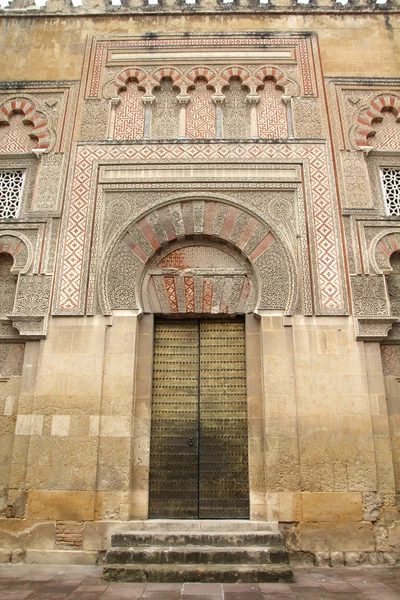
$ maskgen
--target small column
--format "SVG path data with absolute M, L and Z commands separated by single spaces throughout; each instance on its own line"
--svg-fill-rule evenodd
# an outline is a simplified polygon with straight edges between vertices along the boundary
M 111 109 L 109 115 L 108 127 L 107 132 L 108 130 L 107 137 L 109 139 L 113 139 L 114 137 L 114 133 L 116 117 L 116 110 L 121 101 L 120 97 L 116 97 L 111 99 Z
M 190 95 L 182 93 L 178 95 L 176 99 L 180 106 L 179 123 L 179 139 L 186 139 L 186 116 L 187 106 L 190 101 Z
M 255 92 L 251 92 L 253 93 L 248 94 L 246 98 L 247 102 L 250 104 L 250 117 L 251 125 L 250 123 L 251 138 L 256 139 L 259 137 L 258 132 L 257 109 L 257 105 L 260 100 L 260 95 Z
M 144 132 L 144 136 L 143 134 L 144 139 L 149 139 L 151 135 L 151 106 L 156 98 L 150 94 L 146 94 L 142 97 L 142 101 L 145 107 L 145 115 Z
M 288 137 L 290 138 L 294 138 L 294 134 L 293 119 L 292 109 L 291 96 L 284 96 L 286 95 L 282 96 L 282 100 L 286 107 L 286 111 L 288 127 Z
M 212 97 L 212 101 L 213 101 L 216 107 L 216 139 L 221 139 L 223 136 L 223 115 L 222 106 L 225 100 L 225 96 L 220 92 L 216 92 Z

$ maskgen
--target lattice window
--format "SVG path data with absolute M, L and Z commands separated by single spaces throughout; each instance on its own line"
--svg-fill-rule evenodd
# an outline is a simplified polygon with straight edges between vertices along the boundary
M 385 201 L 386 203 L 387 213 L 392 216 L 400 216 L 400 169 L 396 168 L 381 168 L 381 175 Z
M 22 193 L 25 171 L 21 169 L 19 170 L 0 170 L 0 218 L 15 218 L 18 214 Z

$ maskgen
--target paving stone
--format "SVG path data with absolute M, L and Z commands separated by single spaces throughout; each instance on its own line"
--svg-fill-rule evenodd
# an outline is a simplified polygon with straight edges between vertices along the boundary
M 68 596 L 68 600 L 98 600 L 98 599 L 101 594 L 102 593 L 94 592 L 83 591 L 81 592 L 75 591 Z
M 183 595 L 190 594 L 194 596 L 203 595 L 205 594 L 210 595 L 222 595 L 222 589 L 223 589 L 221 584 L 197 584 L 185 583 L 183 589 Z
M 65 600 L 68 596 L 68 594 L 46 593 L 39 591 L 40 592 L 36 592 L 32 595 L 28 596 L 29 600 Z
M 236 590 L 238 591 L 224 592 L 224 600 L 263 600 L 262 595 L 260 591 L 246 591 Z
M 181 592 L 183 587 L 183 583 L 148 583 L 143 585 L 145 585 L 145 590 L 146 592 L 150 591 L 154 591 L 158 592 L 163 591 L 172 591 Z
M 8 591 L 6 590 L 1 592 L 1 597 L 0 595 L 1 600 L 24 600 L 27 598 L 32 597 L 33 591 L 34 590 L 20 590 Z
M 259 588 L 263 595 L 264 594 L 274 594 L 278 593 L 293 594 L 293 593 L 290 588 L 290 584 L 278 583 L 266 583 L 262 584 L 259 584 Z
M 336 593 L 357 593 L 357 589 L 353 586 L 346 582 L 330 582 L 328 583 L 323 583 L 323 587 L 326 591 Z
M 87 584 L 83 582 L 82 582 L 77 589 L 78 592 L 84 592 L 82 591 L 91 592 L 96 592 L 98 593 L 103 592 L 108 588 L 110 584 L 108 583 L 95 583 L 91 584 L 91 583 Z
M 262 595 L 263 600 L 295 600 L 293 599 L 297 597 L 294 594 L 280 593 L 263 594 Z
M 180 600 L 181 596 L 181 592 L 167 591 L 145 591 L 140 598 L 144 600 L 144 599 L 149 600 Z

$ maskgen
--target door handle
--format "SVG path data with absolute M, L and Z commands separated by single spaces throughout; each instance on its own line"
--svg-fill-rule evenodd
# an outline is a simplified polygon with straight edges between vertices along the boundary
M 195 443 L 193 438 L 189 438 L 188 441 L 188 446 L 190 447 L 194 446 Z

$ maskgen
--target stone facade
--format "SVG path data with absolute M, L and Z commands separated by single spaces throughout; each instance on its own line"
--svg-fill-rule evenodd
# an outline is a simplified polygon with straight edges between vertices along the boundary
M 400 217 L 400 184 L 400 80 L 397 54 L 398 2 L 299 3 L 279 0 L 273 3 L 200 1 L 193 5 L 169 0 L 150 5 L 134 0 L 117 5 L 88 0 L 79 8 L 64 0 L 49 0 L 40 10 L 28 1 L 15 0 L 0 11 L 6 50 L 0 62 L 4 80 L 0 84 L 0 220 L 0 545 L 7 560 L 95 562 L 109 546 L 111 533 L 124 528 L 129 520 L 147 520 L 148 505 L 154 315 L 203 316 L 245 314 L 249 453 L 250 519 L 279 522 L 293 560 L 320 565 L 396 564 L 400 556 L 400 521 L 397 507 L 400 490 L 400 325 Z M 20 52 L 20 38 L 26 38 L 27 52 Z

